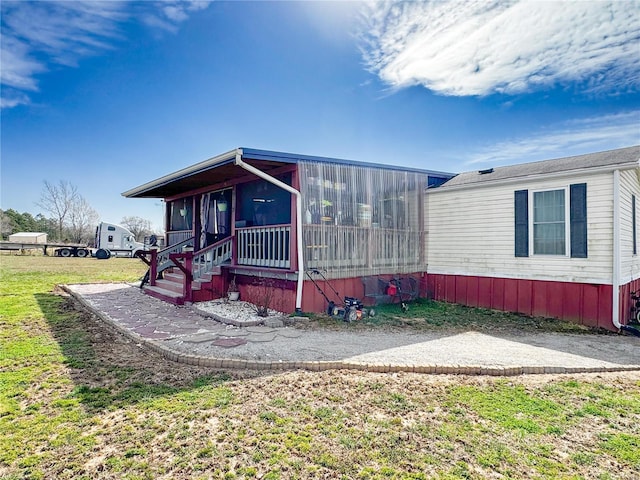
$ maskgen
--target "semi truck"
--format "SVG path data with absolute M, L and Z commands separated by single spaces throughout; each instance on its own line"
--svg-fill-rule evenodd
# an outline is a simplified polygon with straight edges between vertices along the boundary
M 137 251 L 147 249 L 151 247 L 164 247 L 164 239 L 153 235 L 145 236 L 144 243 L 136 241 L 134 235 L 127 228 L 114 224 L 102 222 L 96 227 L 94 246 L 55 242 L 30 241 L 23 239 L 19 241 L 13 240 L 0 242 L 0 250 L 23 250 L 42 249 L 44 255 L 48 255 L 47 248 L 53 249 L 53 255 L 61 257 L 78 257 L 82 258 L 92 256 L 98 259 L 107 259 L 113 256 L 134 257 Z
M 138 250 L 145 250 L 145 244 L 135 241 L 135 236 L 127 229 L 118 225 L 102 222 L 96 227 L 95 242 L 95 248 L 94 256 L 98 259 L 107 259 L 113 256 L 118 256 L 133 257 Z
M 113 256 L 129 257 L 133 257 L 137 251 L 145 249 L 145 244 L 135 240 L 135 236 L 127 229 L 119 225 L 101 222 L 96 228 L 94 247 L 81 246 L 75 245 L 68 245 L 57 248 L 54 252 L 55 256 L 66 257 L 85 257 L 92 256 L 98 259 L 107 259 Z M 155 237 L 152 235 L 150 245 L 152 244 Z

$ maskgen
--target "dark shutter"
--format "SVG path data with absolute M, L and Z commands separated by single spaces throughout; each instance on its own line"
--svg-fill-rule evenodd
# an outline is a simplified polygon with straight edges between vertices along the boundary
M 528 257 L 529 253 L 529 237 L 528 204 L 528 190 L 520 190 L 515 192 L 515 257 Z
M 587 258 L 587 186 L 585 182 L 581 184 L 574 184 L 570 185 L 570 227 L 571 249 L 571 257 L 576 258 Z
M 632 238 L 633 244 L 633 255 L 637 255 L 637 235 L 636 212 L 636 196 L 632 194 L 632 230 L 633 240 Z

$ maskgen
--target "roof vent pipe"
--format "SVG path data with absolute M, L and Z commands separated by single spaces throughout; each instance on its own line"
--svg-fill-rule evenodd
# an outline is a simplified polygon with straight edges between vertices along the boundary
M 616 169 L 613 173 L 613 264 L 612 293 L 612 321 L 615 327 L 619 329 L 640 337 L 640 332 L 638 329 L 622 324 L 619 317 L 620 307 L 619 301 L 620 297 L 621 271 L 621 256 L 620 219 L 620 171 Z
M 273 184 L 283 189 L 296 196 L 296 224 L 297 252 L 298 274 L 296 294 L 296 304 L 295 306 L 296 312 L 301 312 L 302 291 L 304 279 L 303 273 L 304 269 L 303 235 L 302 232 L 302 204 L 301 193 L 297 190 L 283 182 L 260 170 L 253 166 L 243 162 L 242 157 L 243 154 L 242 149 L 236 149 L 235 164 L 236 165 Z

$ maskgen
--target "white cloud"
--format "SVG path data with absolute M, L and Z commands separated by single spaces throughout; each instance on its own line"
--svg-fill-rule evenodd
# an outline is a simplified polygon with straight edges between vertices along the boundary
M 162 0 L 153 2 L 155 9 L 146 10 L 142 17 L 142 21 L 147 25 L 151 27 L 158 28 L 174 33 L 178 30 L 178 25 L 189 18 L 189 13 L 198 11 L 207 8 L 212 1 L 206 0 Z
M 30 103 L 29 97 L 25 94 L 21 92 L 14 89 L 10 89 L 8 90 L 5 88 L 2 93 L 2 97 L 0 99 L 0 109 L 7 108 L 11 108 L 16 106 Z
M 113 0 L 91 1 L 49 1 L 29 2 L 5 0 L 0 3 L 2 41 L 0 55 L 2 66 L 0 77 L 2 88 L 1 108 L 8 108 L 30 103 L 28 92 L 38 91 L 37 77 L 55 66 L 76 67 L 80 59 L 96 55 L 112 47 L 125 36 L 122 27 L 125 22 L 139 20 L 150 26 L 174 32 L 178 24 L 185 21 L 190 13 L 207 7 L 211 1 L 186 1 L 132 2 Z
M 37 85 L 35 80 L 33 74 L 45 71 L 45 67 L 38 61 L 29 56 L 30 49 L 28 45 L 18 39 L 5 37 L 0 45 L 2 62 L 3 67 L 0 71 L 0 78 L 3 86 L 33 91 L 37 89 Z
M 633 1 L 557 1 L 553 2 L 517 1 L 454 0 L 421 2 L 378 2 L 369 5 L 363 16 L 363 56 L 367 67 L 393 88 L 421 85 L 439 94 L 457 96 L 522 93 L 558 84 L 578 83 L 591 92 L 627 91 L 640 89 L 640 3 Z
M 606 150 L 640 144 L 640 111 L 632 111 L 623 113 L 573 120 L 554 125 L 527 138 L 514 139 L 480 148 L 471 154 L 467 155 L 466 166 L 480 164 L 486 166 L 508 165 L 518 163 L 572 155 L 582 153 Z

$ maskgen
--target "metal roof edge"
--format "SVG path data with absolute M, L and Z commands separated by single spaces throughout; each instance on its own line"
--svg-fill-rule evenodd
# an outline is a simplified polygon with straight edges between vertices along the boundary
M 328 163 L 374 168 L 394 170 L 399 170 L 430 175 L 434 175 L 452 177 L 456 175 L 455 173 L 430 170 L 395 165 L 366 162 L 330 157 L 315 156 L 265 150 L 255 149 L 244 147 L 240 147 L 243 157 L 259 160 L 275 160 L 287 163 L 297 163 L 301 161 Z
M 155 188 L 165 185 L 169 183 L 186 177 L 207 169 L 227 163 L 233 160 L 240 149 L 237 148 L 232 150 L 208 159 L 170 174 L 164 176 L 124 192 L 121 195 L 128 198 L 134 197 Z
M 343 165 L 411 172 L 440 177 L 450 178 L 455 177 L 455 173 L 384 164 L 357 161 L 327 157 L 306 155 L 241 147 L 239 147 L 151 181 L 139 186 L 121 193 L 124 197 L 130 198 L 139 196 L 151 190 L 211 168 L 231 162 L 235 160 L 236 155 L 241 155 L 243 159 L 266 160 L 277 161 L 285 163 L 297 163 L 303 161 L 310 162 L 331 163 Z
M 490 187 L 495 186 L 519 183 L 525 181 L 531 181 L 544 178 L 560 178 L 575 175 L 578 171 L 589 175 L 594 174 L 612 172 L 616 170 L 630 170 L 634 168 L 640 168 L 640 160 L 636 161 L 619 164 L 594 167 L 587 168 L 583 167 L 569 170 L 564 170 L 559 172 L 545 173 L 517 176 L 495 180 L 490 180 L 481 182 L 469 183 L 458 185 L 447 186 L 446 183 L 438 187 L 427 189 L 430 194 L 434 193 L 455 191 L 476 188 Z

